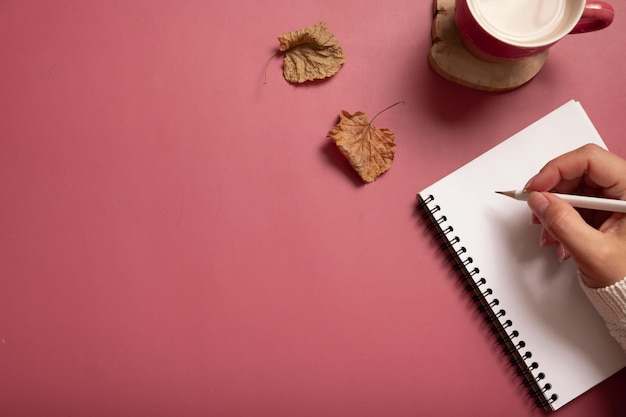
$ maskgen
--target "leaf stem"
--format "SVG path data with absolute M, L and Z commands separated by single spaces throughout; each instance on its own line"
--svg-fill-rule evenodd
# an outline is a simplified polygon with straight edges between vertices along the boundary
M 265 84 L 267 84 L 267 72 L 269 64 L 273 58 L 277 56 L 280 51 L 278 49 L 273 52 L 273 53 L 268 59 L 265 65 L 264 70 L 264 74 L 262 83 Z
M 403 101 L 399 101 L 387 107 L 380 111 L 370 120 L 369 124 L 371 125 L 376 118 L 381 114 L 390 109 L 400 104 L 405 104 L 405 102 Z

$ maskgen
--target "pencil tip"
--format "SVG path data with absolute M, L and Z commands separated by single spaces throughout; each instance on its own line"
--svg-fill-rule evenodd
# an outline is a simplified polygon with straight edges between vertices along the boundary
M 495 191 L 496 193 L 507 196 L 513 198 L 515 197 L 515 192 L 513 191 Z

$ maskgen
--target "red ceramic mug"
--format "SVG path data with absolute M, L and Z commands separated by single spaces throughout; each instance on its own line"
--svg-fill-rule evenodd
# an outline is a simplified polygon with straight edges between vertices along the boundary
M 459 34 L 464 45 L 471 53 L 480 58 L 492 61 L 499 61 L 526 58 L 543 52 L 569 33 L 580 33 L 593 31 L 605 28 L 612 23 L 614 16 L 614 8 L 604 1 L 586 0 L 456 0 L 455 7 L 456 23 Z

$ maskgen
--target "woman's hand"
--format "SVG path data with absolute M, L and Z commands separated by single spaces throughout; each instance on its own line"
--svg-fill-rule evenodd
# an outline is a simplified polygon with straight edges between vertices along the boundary
M 589 287 L 596 288 L 608 286 L 626 277 L 626 214 L 604 212 L 593 210 L 575 209 L 569 204 L 547 192 L 596 196 L 607 198 L 626 200 L 626 161 L 596 145 L 589 144 L 554 159 L 544 166 L 537 175 L 527 183 L 525 190 L 531 193 L 528 199 L 528 204 L 534 215 L 533 222 L 542 225 L 541 240 L 542 244 L 548 246 L 557 245 L 557 255 L 561 261 L 572 257 L 580 269 L 582 278 Z

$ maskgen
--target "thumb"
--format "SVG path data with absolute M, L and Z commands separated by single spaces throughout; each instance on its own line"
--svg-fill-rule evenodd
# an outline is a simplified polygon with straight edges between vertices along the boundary
M 579 259 L 587 254 L 594 247 L 594 243 L 599 237 L 600 232 L 588 225 L 574 208 L 570 204 L 555 196 L 549 193 L 535 192 L 531 192 L 527 202 L 530 208 L 547 232 L 565 248 L 572 255 L 575 260 Z

